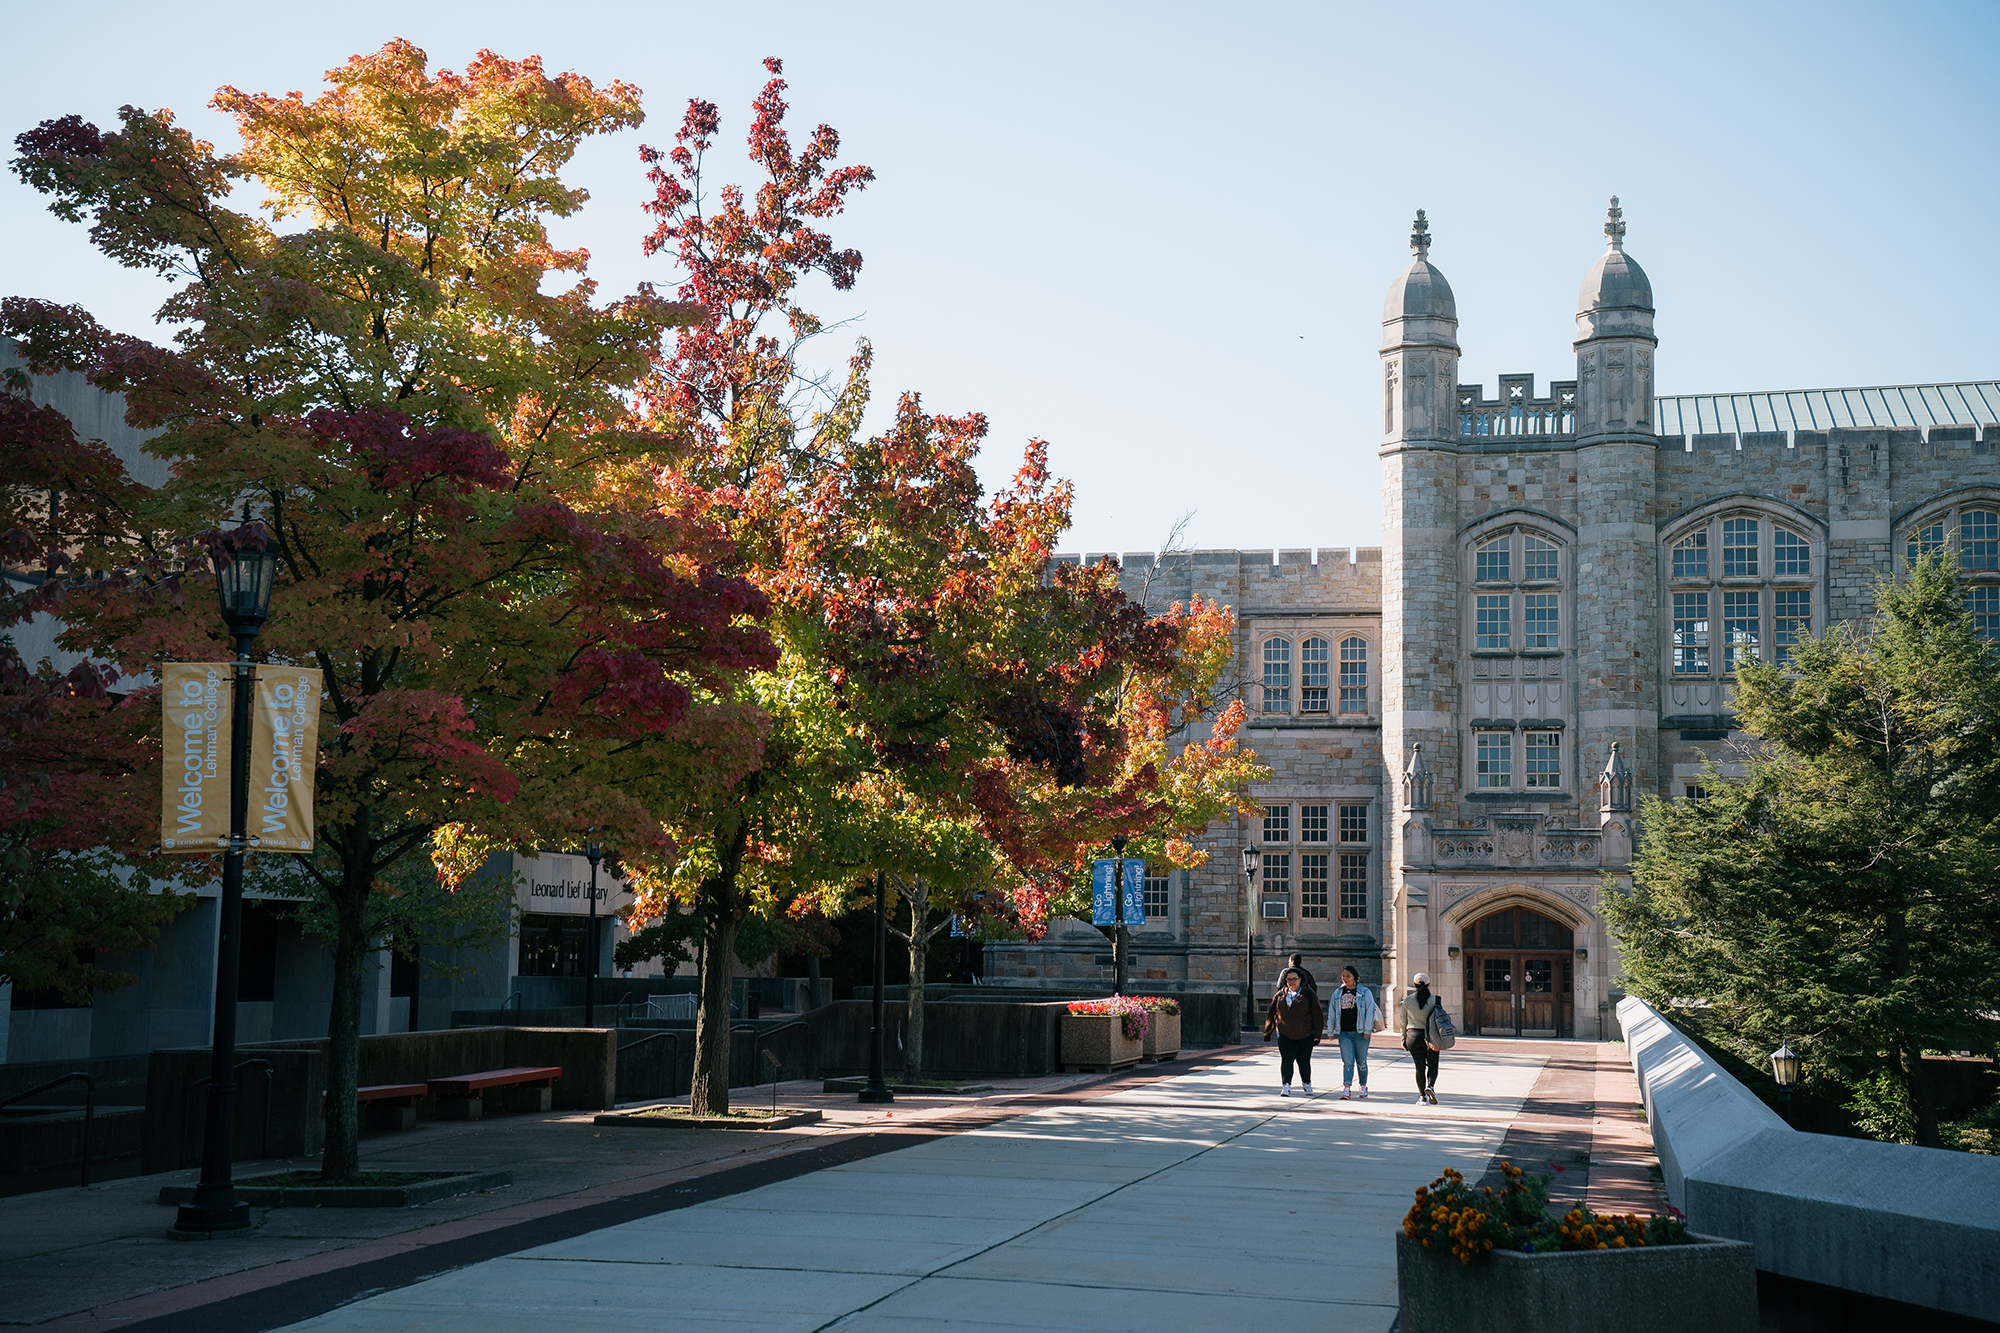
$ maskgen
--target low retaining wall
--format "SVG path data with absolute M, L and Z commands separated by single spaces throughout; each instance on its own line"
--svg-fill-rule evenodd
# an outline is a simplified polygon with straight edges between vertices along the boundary
M 1753 1243 L 1760 1272 L 1985 1320 L 2000 1310 L 2000 1158 L 1794 1131 L 1645 1001 L 1629 998 L 1619 1004 L 1619 1016 L 1671 1200 L 1686 1213 L 1694 1230 Z
M 1182 1049 L 1205 1049 L 1239 1042 L 1244 1003 L 1240 991 L 1183 991 L 1155 983 L 1127 985 L 1127 993 L 1136 996 L 1158 996 L 1176 1000 L 1182 1010 Z M 939 1002 L 1013 1003 L 1066 1002 L 1071 999 L 1104 998 L 1111 994 L 1108 987 L 1083 985 L 1069 987 L 1022 984 L 997 984 L 974 986 L 929 984 L 925 987 L 926 1009 Z M 901 1011 L 907 1002 L 908 986 L 885 986 L 885 1000 L 892 1010 Z M 867 1001 L 872 995 L 872 987 L 855 987 L 854 999 Z
M 553 1087 L 553 1106 L 559 1110 L 610 1110 L 616 1101 L 616 1032 L 610 1029 L 484 1028 L 362 1036 L 359 1043 L 359 1082 L 361 1086 L 409 1083 L 513 1066 L 561 1066 L 565 1072 Z M 261 1070 L 238 1071 L 234 1153 L 238 1161 L 318 1154 L 325 1140 L 321 1103 L 326 1086 L 326 1045 L 323 1039 L 239 1045 L 237 1060 L 270 1060 L 268 1141 L 265 1126 L 267 1083 Z M 209 1074 L 211 1054 L 206 1047 L 151 1052 L 146 1092 L 146 1121 L 141 1170 L 147 1174 L 197 1164 L 206 1102 L 205 1088 L 188 1095 L 191 1085 Z M 419 1119 L 435 1114 L 432 1097 L 418 1101 Z
M 1066 1001 L 1027 1001 L 1017 995 L 976 1002 L 931 997 L 926 989 L 924 1074 L 991 1077 L 1040 1077 L 1060 1070 L 1060 1018 L 1066 1010 Z M 814 1011 L 814 1051 L 818 1074 L 830 1077 L 867 1071 L 873 1005 L 867 998 L 837 1002 Z M 885 988 L 885 1071 L 901 1071 L 905 1066 L 903 1044 L 907 1026 L 906 1002 L 889 999 L 891 988 Z
M 81 1164 L 83 1152 L 84 1111 L 59 1111 L 47 1115 L 0 1120 L 0 1173 L 25 1173 Z M 98 1106 L 91 1122 L 89 1136 L 90 1161 L 97 1162 L 125 1158 L 140 1154 L 145 1114 L 140 1107 L 122 1106 L 108 1109 Z

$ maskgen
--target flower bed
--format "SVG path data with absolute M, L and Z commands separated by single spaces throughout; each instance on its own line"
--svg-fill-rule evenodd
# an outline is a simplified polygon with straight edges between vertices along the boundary
M 1143 1056 L 1163 1063 L 1177 1057 L 1181 1048 L 1181 1019 L 1179 1001 L 1166 997 L 1141 996 L 1133 999 L 1149 1012 L 1150 1026 L 1143 1039 Z
M 1546 1210 L 1550 1177 L 1531 1178 L 1508 1162 L 1500 1164 L 1507 1181 L 1501 1190 L 1471 1187 L 1452 1169 L 1419 1191 L 1397 1241 L 1400 1326 L 1404 1333 L 1481 1333 L 1514 1330 L 1554 1333 L 1615 1328 L 1624 1333 L 1699 1327 L 1705 1333 L 1750 1333 L 1758 1326 L 1753 1246 L 1691 1234 L 1677 1212 L 1641 1221 L 1636 1215 L 1604 1216 L 1580 1206 L 1555 1219 Z
M 1106 999 L 1071 1002 L 1061 1020 L 1061 1059 L 1064 1070 L 1110 1071 L 1135 1065 L 1143 1054 L 1144 1037 L 1152 1028 L 1151 1015 L 1143 1006 L 1125 996 Z

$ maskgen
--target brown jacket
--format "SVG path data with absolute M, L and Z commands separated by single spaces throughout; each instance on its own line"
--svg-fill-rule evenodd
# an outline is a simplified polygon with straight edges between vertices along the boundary
M 1323 1030 L 1325 1019 L 1324 1011 L 1316 993 L 1302 986 L 1293 1002 L 1287 1005 L 1283 990 L 1273 997 L 1264 1027 L 1264 1036 L 1268 1039 L 1276 1032 L 1288 1038 L 1299 1039 L 1317 1038 Z

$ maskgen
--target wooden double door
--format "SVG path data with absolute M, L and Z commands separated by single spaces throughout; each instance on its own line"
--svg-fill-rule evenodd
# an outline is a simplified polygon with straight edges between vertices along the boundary
M 1467 953 L 1466 974 L 1467 1015 L 1471 1031 L 1479 1035 L 1552 1038 L 1569 1034 L 1572 955 L 1566 951 L 1483 951 Z

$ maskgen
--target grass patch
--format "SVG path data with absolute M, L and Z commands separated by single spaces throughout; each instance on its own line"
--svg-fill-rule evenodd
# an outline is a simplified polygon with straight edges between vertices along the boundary
M 400 1187 L 468 1174 L 462 1170 L 420 1172 L 362 1172 L 347 1180 L 329 1181 L 316 1171 L 300 1171 L 238 1179 L 234 1183 L 244 1187 L 289 1189 L 319 1187 Z
M 742 1107 L 732 1107 L 726 1115 L 695 1114 L 683 1106 L 649 1108 L 634 1114 L 642 1117 L 693 1120 L 733 1120 L 737 1119 L 758 1120 L 794 1114 L 791 1110 L 781 1109 L 775 1112 L 768 1108 Z

